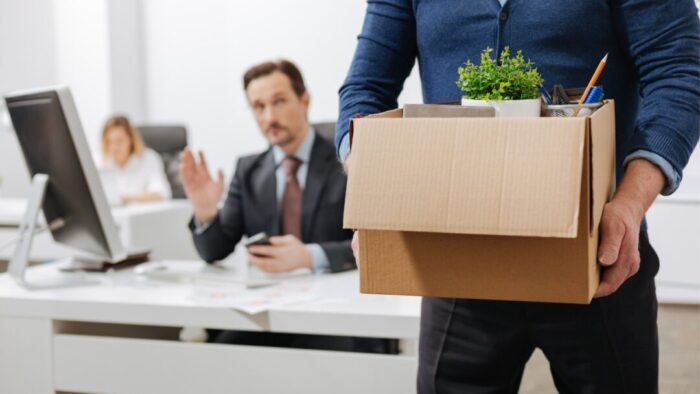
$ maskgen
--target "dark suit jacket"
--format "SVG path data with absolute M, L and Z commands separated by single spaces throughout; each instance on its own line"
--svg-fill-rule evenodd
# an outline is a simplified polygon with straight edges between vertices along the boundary
M 265 232 L 269 235 L 280 235 L 280 219 L 279 204 L 276 197 L 276 188 L 275 165 L 271 148 L 263 153 L 240 158 L 225 201 L 213 223 L 202 233 L 198 235 L 194 232 L 194 220 L 190 224 L 195 245 L 201 257 L 208 262 L 222 259 L 229 255 L 244 235 L 251 236 L 260 232 Z M 317 134 L 312 148 L 306 182 L 303 192 L 302 211 L 302 242 L 307 243 L 318 243 L 329 258 L 331 272 L 338 272 L 352 269 L 356 267 L 350 244 L 352 232 L 342 228 L 344 202 L 346 186 L 346 178 L 336 157 L 333 144 Z

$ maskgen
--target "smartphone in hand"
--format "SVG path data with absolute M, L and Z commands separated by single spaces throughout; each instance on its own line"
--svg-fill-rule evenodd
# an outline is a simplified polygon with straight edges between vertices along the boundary
M 245 246 L 248 247 L 255 245 L 271 245 L 269 239 L 268 235 L 264 232 L 260 232 L 248 238 L 245 242 Z
M 246 249 L 247 248 L 251 247 L 249 246 L 258 245 L 271 245 L 269 239 L 268 235 L 264 232 L 260 232 L 248 238 L 245 242 Z M 256 256 L 261 257 L 260 255 L 256 254 L 255 253 Z

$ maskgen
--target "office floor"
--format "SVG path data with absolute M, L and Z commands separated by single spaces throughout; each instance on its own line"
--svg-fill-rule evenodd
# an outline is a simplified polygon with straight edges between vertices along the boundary
M 700 306 L 660 305 L 658 313 L 659 341 L 660 351 L 660 394 L 700 394 Z M 543 354 L 538 350 L 529 361 L 521 387 L 521 394 L 537 394 L 556 393 L 549 370 L 548 363 Z

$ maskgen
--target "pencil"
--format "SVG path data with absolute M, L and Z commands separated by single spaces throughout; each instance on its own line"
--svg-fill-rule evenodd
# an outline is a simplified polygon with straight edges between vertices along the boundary
M 606 54 L 599 64 L 589 82 L 587 86 L 579 100 L 578 105 L 572 116 L 576 117 L 582 107 L 582 105 L 591 88 L 595 85 L 605 66 L 607 61 L 608 54 Z

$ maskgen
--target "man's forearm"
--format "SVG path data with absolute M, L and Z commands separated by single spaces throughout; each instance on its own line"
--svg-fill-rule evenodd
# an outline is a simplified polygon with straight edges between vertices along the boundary
M 644 215 L 658 195 L 664 188 L 666 180 L 662 172 L 657 166 L 646 160 L 642 159 L 637 159 L 629 162 L 627 166 L 622 179 L 613 198 L 625 200 L 640 220 Z

